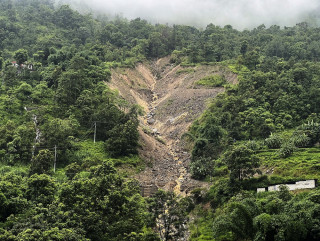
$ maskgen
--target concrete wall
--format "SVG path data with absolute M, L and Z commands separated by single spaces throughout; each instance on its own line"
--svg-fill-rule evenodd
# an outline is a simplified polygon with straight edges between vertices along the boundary
M 267 191 L 279 191 L 280 189 L 279 187 L 282 185 L 284 185 L 288 187 L 290 191 L 302 189 L 312 189 L 316 187 L 316 180 L 308 180 L 304 181 L 299 181 L 294 184 L 282 184 L 270 186 L 267 188 Z M 257 192 L 262 192 L 266 191 L 266 189 L 264 188 L 257 188 Z
M 266 190 L 266 188 L 257 188 L 257 192 L 259 193 L 260 192 L 265 192 Z

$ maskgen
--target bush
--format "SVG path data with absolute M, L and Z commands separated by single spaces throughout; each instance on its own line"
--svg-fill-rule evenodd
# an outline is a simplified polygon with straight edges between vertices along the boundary
M 268 138 L 265 139 L 265 143 L 269 149 L 277 149 L 281 147 L 283 141 L 281 137 L 278 135 L 271 134 Z
M 198 204 L 202 202 L 205 194 L 205 190 L 201 188 L 197 188 L 191 191 L 191 196 L 195 204 Z
M 310 139 L 310 145 L 312 146 L 318 142 L 319 142 L 320 138 L 320 124 L 316 122 L 311 121 L 306 124 L 304 124 L 298 127 L 298 130 L 302 131 L 302 133 L 305 133 Z
M 245 145 L 250 149 L 254 151 L 256 151 L 260 149 L 261 147 L 257 141 L 253 141 L 252 140 L 248 141 Z
M 206 201 L 210 202 L 210 206 L 215 209 L 216 208 L 225 203 L 240 190 L 240 186 L 238 182 L 233 182 L 229 179 L 221 179 L 212 186 L 210 188 L 206 195 L 205 200 Z
M 31 160 L 30 172 L 30 176 L 34 174 L 51 174 L 52 170 L 53 159 L 53 154 L 48 150 L 40 150 L 39 154 L 36 156 Z
M 207 158 L 198 158 L 200 159 L 193 160 L 190 165 L 190 170 L 193 178 L 196 179 L 200 180 L 203 179 L 208 175 L 212 174 L 213 170 L 213 161 Z
M 76 163 L 74 163 L 76 162 L 72 163 L 67 166 L 66 167 L 65 169 L 66 175 L 70 180 L 74 178 L 78 172 L 79 173 L 81 171 L 81 167 Z
M 281 146 L 281 147 L 279 151 L 279 156 L 282 158 L 286 158 L 292 155 L 295 149 L 295 145 L 290 141 L 285 143 Z
M 304 148 L 310 146 L 310 142 L 311 140 L 305 133 L 301 132 L 295 132 L 291 138 L 291 140 L 296 147 L 300 148 Z
M 211 87 L 221 87 L 225 84 L 227 83 L 225 77 L 220 75 L 212 75 L 201 79 L 195 82 L 195 84 L 200 85 Z
M 108 132 L 109 136 L 109 138 L 106 142 L 106 148 L 112 157 L 125 156 L 131 154 L 136 154 L 137 152 L 138 143 L 139 137 L 139 133 L 137 129 L 138 125 L 138 121 L 136 120 L 128 120 L 126 123 L 115 126 L 112 130 Z

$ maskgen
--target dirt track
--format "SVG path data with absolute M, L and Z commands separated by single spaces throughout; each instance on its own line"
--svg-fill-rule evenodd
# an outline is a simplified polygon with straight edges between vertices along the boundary
M 116 69 L 112 71 L 112 79 L 109 85 L 111 88 L 119 90 L 120 95 L 129 102 L 133 104 L 138 104 L 144 109 L 145 114 L 140 120 L 140 141 L 141 147 L 139 154 L 150 166 L 136 176 L 142 185 L 145 197 L 151 194 L 157 189 L 172 190 L 178 194 L 183 196 L 196 187 L 203 186 L 207 184 L 193 180 L 187 170 L 190 159 L 190 155 L 188 151 L 181 141 L 181 136 L 186 132 L 193 121 L 201 115 L 205 109 L 208 99 L 214 98 L 219 93 L 223 91 L 223 88 L 213 88 L 209 89 L 197 86 L 193 83 L 198 80 L 206 76 L 216 74 L 223 74 L 229 82 L 236 83 L 237 77 L 222 67 L 216 66 L 201 66 L 184 68 L 180 66 L 175 66 L 169 63 L 169 58 L 164 58 L 149 64 L 140 64 L 134 69 Z

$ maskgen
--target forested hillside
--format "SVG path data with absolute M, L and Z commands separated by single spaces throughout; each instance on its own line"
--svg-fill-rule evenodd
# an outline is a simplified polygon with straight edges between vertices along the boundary
M 260 26 L 251 30 L 238 31 L 229 25 L 222 27 L 211 24 L 202 30 L 190 26 L 153 24 L 141 19 L 128 20 L 120 17 L 110 20 L 104 16 L 82 15 L 66 5 L 56 5 L 50 0 L 0 0 L 0 68 L 1 72 L 0 107 L 0 240 L 163 240 L 245 240 L 320 240 L 320 209 L 319 190 L 293 193 L 283 188 L 280 192 L 256 194 L 256 187 L 319 178 L 320 104 L 320 29 L 301 22 L 294 27 Z M 213 185 L 209 190 L 199 188 L 189 192 L 188 197 L 182 198 L 171 192 L 160 191 L 148 198 L 141 197 L 139 182 L 131 178 L 149 165 L 138 153 L 145 144 L 139 134 L 139 116 L 144 115 L 142 107 L 121 97 L 118 91 L 108 87 L 113 70 L 125 72 L 143 63 L 151 63 L 165 56 L 169 62 L 152 76 L 158 80 L 171 80 L 177 76 L 190 85 L 183 87 L 210 89 L 212 99 L 203 115 L 194 122 L 187 133 L 179 133 L 192 157 L 188 170 L 194 179 L 202 180 L 203 186 Z M 195 102 L 205 100 L 199 95 L 188 108 L 186 116 L 204 105 Z M 167 111 L 175 100 L 171 99 L 158 105 Z M 193 73 L 202 73 L 197 81 L 186 76 Z M 237 81 L 229 81 L 229 76 L 237 75 Z M 165 72 L 167 79 L 159 77 Z M 214 98 L 217 92 L 223 92 Z

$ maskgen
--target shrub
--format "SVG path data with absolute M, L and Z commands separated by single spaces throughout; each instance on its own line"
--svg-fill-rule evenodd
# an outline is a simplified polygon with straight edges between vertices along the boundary
M 316 122 L 310 121 L 306 124 L 304 124 L 298 127 L 298 131 L 299 130 L 306 134 L 310 139 L 310 145 L 312 146 L 318 142 L 319 142 L 320 136 L 320 124 Z
M 257 141 L 253 141 L 251 140 L 249 141 L 245 144 L 249 149 L 250 149 L 254 151 L 256 151 L 260 149 L 261 148 L 258 142 Z
M 200 180 L 205 178 L 208 175 L 212 174 L 213 168 L 213 161 L 207 158 L 198 158 L 200 159 L 193 160 L 190 165 L 190 170 L 193 178 Z
M 30 175 L 37 174 L 51 174 L 52 170 L 53 154 L 48 150 L 40 150 L 39 154 L 34 157 L 31 161 L 30 171 Z
M 305 133 L 301 132 L 295 132 L 291 138 L 291 140 L 296 147 L 303 148 L 310 146 L 310 142 L 311 140 Z
M 66 165 L 65 172 L 66 170 L 66 175 L 70 180 L 74 178 L 78 172 L 79 173 L 81 171 L 81 167 L 76 163 L 74 163 L 76 162 L 72 163 L 67 166 Z
M 289 141 L 289 142 L 284 143 L 281 147 L 279 151 L 279 156 L 282 158 L 286 158 L 292 155 L 295 149 L 295 144 L 294 146 L 293 142 Z
M 269 149 L 275 149 L 280 148 L 283 141 L 281 137 L 279 135 L 275 135 L 271 133 L 271 135 L 269 137 L 265 139 L 265 143 Z
M 195 82 L 195 84 L 200 85 L 212 87 L 220 87 L 226 84 L 226 80 L 224 76 L 218 75 L 212 75 L 201 79 Z
M 240 190 L 240 186 L 238 182 L 233 182 L 229 179 L 219 179 L 213 186 L 212 185 L 206 195 L 205 200 L 206 201 L 210 202 L 210 206 L 215 209 L 216 208 L 225 203 Z

